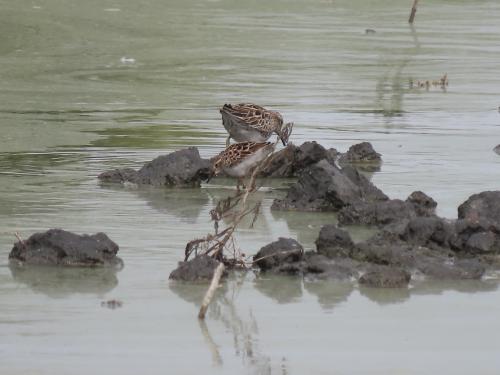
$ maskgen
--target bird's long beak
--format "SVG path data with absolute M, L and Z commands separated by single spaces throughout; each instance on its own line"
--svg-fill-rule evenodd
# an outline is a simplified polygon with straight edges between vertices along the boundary
M 293 127 L 293 123 L 288 123 L 277 133 L 282 142 L 284 146 L 286 146 L 289 140 Z
M 283 134 L 279 133 L 278 135 L 280 139 L 282 142 L 283 146 L 285 146 L 286 148 L 287 142 L 287 141 L 285 137 L 284 138 Z
M 211 168 L 207 176 L 206 181 L 208 184 L 212 178 L 216 175 L 214 170 Z

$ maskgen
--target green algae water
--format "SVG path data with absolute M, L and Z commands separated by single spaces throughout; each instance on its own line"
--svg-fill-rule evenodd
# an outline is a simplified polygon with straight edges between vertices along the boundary
M 0 358 L 0 374 L 234 374 L 386 374 L 471 373 L 492 374 L 500 372 L 499 293 L 496 274 L 482 281 L 419 282 L 407 290 L 366 289 L 350 283 L 310 282 L 292 278 L 235 274 L 220 291 L 203 324 L 195 318 L 206 286 L 169 284 L 168 275 L 182 258 L 186 242 L 211 231 L 209 212 L 215 201 L 230 192 L 227 182 L 216 180 L 200 189 L 187 190 L 99 186 L 96 176 L 105 169 L 139 166 L 157 156 L 188 146 L 197 146 L 204 157 L 212 157 L 224 148 L 225 136 L 217 108 L 225 102 L 255 102 L 281 111 L 286 121 L 296 122 L 291 140 L 297 144 L 310 140 L 344 151 L 355 142 L 370 141 L 385 160 L 381 170 L 371 180 L 392 198 L 404 198 L 414 190 L 422 190 L 438 201 L 438 215 L 456 218 L 456 207 L 474 192 L 500 189 L 500 157 L 491 150 L 500 142 L 500 43 L 500 4 L 496 1 L 421 1 L 413 28 L 407 24 L 411 1 L 312 0 L 274 1 L 113 0 L 80 2 L 56 0 L 0 1 Z M 7 267 L 15 231 L 24 237 L 54 226 L 81 233 L 106 232 L 118 245 L 126 267 L 118 272 Z M 321 226 L 336 220 L 333 214 L 270 212 L 271 199 L 282 194 L 283 181 L 271 182 L 258 196 L 264 206 L 254 229 L 241 228 L 236 240 L 248 255 L 280 236 L 295 238 L 310 250 Z M 414 88 L 409 81 L 437 80 L 447 72 L 449 87 Z M 101 300 L 120 299 L 124 306 L 114 310 L 101 307 Z M 353 231 L 359 239 L 367 234 L 362 230 Z

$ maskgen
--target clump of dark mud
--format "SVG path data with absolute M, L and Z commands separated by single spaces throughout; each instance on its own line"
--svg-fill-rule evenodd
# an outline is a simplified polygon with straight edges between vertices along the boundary
M 458 218 L 452 221 L 436 215 L 437 203 L 433 198 L 420 191 L 412 192 L 405 200 L 391 199 L 372 183 L 356 164 L 381 165 L 382 158 L 368 142 L 352 146 L 346 154 L 340 155 L 333 149 L 328 150 L 314 142 L 307 142 L 299 147 L 290 145 L 275 155 L 261 175 L 271 177 L 298 177 L 298 181 L 290 187 L 284 198 L 274 200 L 272 210 L 314 211 L 338 211 L 338 224 L 327 223 L 321 228 L 316 243 L 316 250 L 305 252 L 301 244 L 291 238 L 282 238 L 261 248 L 255 256 L 253 265 L 262 272 L 300 276 L 310 280 L 358 281 L 363 287 L 406 288 L 413 277 L 443 280 L 479 280 L 490 270 L 497 269 L 500 263 L 498 257 L 500 250 L 500 191 L 488 191 L 473 195 L 458 207 Z M 170 278 L 191 281 L 201 279 L 210 279 L 219 262 L 206 256 L 183 263 L 171 274 Z M 369 239 L 355 243 L 345 228 L 353 224 L 371 226 L 379 230 Z
M 188 261 L 183 262 L 179 262 L 178 267 L 170 273 L 169 279 L 174 280 L 192 282 L 206 282 L 211 280 L 216 269 L 220 262 L 207 255 L 199 255 Z
M 132 183 L 140 185 L 166 186 L 185 187 L 199 187 L 202 180 L 208 179 L 210 175 L 210 161 L 200 157 L 198 149 L 195 146 L 165 155 L 160 156 L 150 162 L 146 163 L 142 168 L 137 171 L 130 168 L 118 169 L 108 171 L 101 173 L 98 177 L 100 181 L 108 183 Z
M 9 255 L 9 259 L 12 263 L 22 265 L 78 266 L 85 266 L 89 267 L 104 266 L 122 267 L 124 262 L 116 255 L 119 249 L 118 245 L 111 240 L 105 233 L 99 233 L 92 235 L 80 235 L 59 229 L 51 229 L 41 233 L 35 233 L 26 240 L 21 240 L 15 243 Z

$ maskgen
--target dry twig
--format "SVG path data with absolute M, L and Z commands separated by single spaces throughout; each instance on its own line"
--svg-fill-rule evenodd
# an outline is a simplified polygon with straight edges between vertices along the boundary
M 15 232 L 14 234 L 15 236 L 24 248 L 26 248 L 26 243 L 22 238 L 18 232 Z
M 210 285 L 204 297 L 198 316 L 199 319 L 204 319 L 206 312 L 216 290 L 219 284 L 219 282 L 225 268 L 223 263 L 221 262 L 218 266 L 214 272 Z
M 415 16 L 416 15 L 418 2 L 420 0 L 414 0 L 412 6 L 410 15 L 408 23 L 413 24 Z

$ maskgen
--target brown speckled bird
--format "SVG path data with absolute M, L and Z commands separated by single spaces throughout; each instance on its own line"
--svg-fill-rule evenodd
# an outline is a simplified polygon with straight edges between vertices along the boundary
M 238 187 L 243 184 L 243 178 L 248 176 L 257 165 L 266 158 L 269 154 L 273 152 L 275 145 L 269 142 L 258 143 L 254 142 L 244 142 L 240 143 L 236 143 L 229 146 L 217 156 L 212 159 L 212 167 L 214 175 L 218 175 L 223 172 L 228 175 L 238 179 L 237 189 Z
M 231 137 L 237 142 L 252 142 L 261 143 L 267 141 L 273 133 L 276 133 L 285 146 L 287 142 L 289 134 L 293 125 L 291 122 L 283 126 L 283 118 L 279 112 L 268 110 L 258 105 L 247 103 L 235 104 L 237 105 L 226 104 L 219 110 L 222 115 L 223 125 L 229 134 L 226 143 L 228 147 Z

